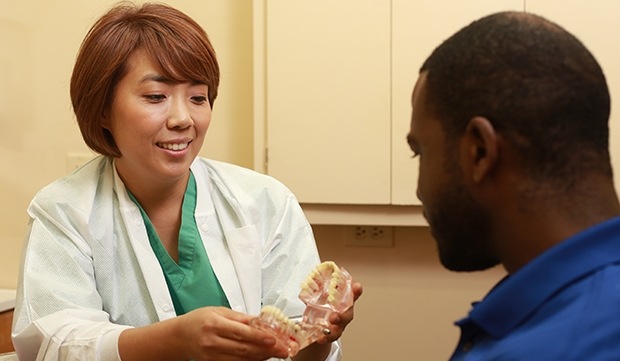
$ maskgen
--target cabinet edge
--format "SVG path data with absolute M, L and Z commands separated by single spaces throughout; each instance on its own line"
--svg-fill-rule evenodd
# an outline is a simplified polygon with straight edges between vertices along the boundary
M 394 226 L 414 226 L 426 227 L 428 224 L 423 215 L 421 206 L 376 205 L 348 205 L 314 204 L 302 203 L 301 206 L 310 224 L 315 225 L 371 225 Z

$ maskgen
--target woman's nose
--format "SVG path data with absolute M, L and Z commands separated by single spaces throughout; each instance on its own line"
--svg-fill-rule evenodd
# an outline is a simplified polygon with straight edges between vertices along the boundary
M 192 121 L 187 104 L 186 105 L 183 99 L 176 99 L 171 102 L 170 111 L 168 118 L 168 128 L 178 128 L 182 129 L 187 127 L 191 125 Z

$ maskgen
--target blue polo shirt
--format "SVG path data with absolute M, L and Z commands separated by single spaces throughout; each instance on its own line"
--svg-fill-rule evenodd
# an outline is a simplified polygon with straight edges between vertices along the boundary
M 476 361 L 546 360 L 585 361 L 620 360 L 620 218 L 615 218 L 583 231 L 548 250 L 494 287 L 482 301 L 474 305 L 468 316 L 456 323 L 461 329 L 461 338 L 451 360 Z

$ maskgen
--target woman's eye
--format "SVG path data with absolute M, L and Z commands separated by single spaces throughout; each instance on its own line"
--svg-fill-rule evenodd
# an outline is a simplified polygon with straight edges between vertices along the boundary
M 192 96 L 191 99 L 192 102 L 196 104 L 203 104 L 208 101 L 206 96 Z
M 150 95 L 145 95 L 145 98 L 150 101 L 153 102 L 158 102 L 163 101 L 166 97 L 165 95 L 161 94 L 148 94 Z

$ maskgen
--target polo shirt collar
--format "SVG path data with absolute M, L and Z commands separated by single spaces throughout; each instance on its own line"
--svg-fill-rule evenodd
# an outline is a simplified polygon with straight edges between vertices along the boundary
M 562 288 L 580 278 L 608 264 L 620 261 L 620 217 L 599 224 L 575 235 L 546 251 L 513 274 L 505 278 L 491 290 L 484 300 L 474 305 L 467 318 L 458 322 L 459 326 L 471 320 L 490 335 L 494 337 L 502 337 L 528 318 L 536 309 L 555 293 Z

